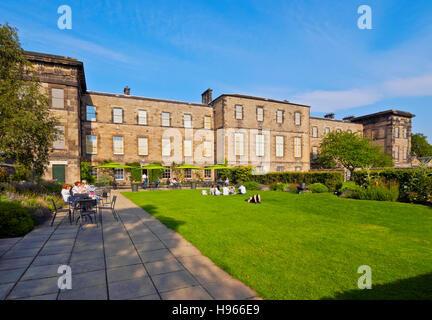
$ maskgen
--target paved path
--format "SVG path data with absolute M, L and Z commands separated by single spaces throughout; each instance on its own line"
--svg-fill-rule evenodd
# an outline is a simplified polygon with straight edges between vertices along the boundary
M 185 240 L 182 236 L 168 228 L 120 194 L 116 207 L 121 221 L 116 221 L 109 210 L 104 210 L 100 227 L 88 224 L 81 227 L 70 225 L 66 215 L 57 216 L 54 226 L 44 225 L 37 228 L 23 238 L 0 239 L 0 299 L 74 300 L 165 299 L 174 300 L 253 299 L 258 294 L 213 264 L 211 260 L 203 256 L 198 249 Z M 57 283 L 60 276 L 57 272 L 60 265 L 70 265 L 72 272 L 72 290 L 59 290 Z

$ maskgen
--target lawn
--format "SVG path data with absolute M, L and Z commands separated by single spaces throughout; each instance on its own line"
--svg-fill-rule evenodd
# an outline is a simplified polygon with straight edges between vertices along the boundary
M 242 201 L 247 197 L 241 195 L 220 197 L 202 196 L 200 190 L 181 190 L 131 193 L 123 194 L 168 226 L 181 234 L 216 264 L 257 291 L 262 298 L 279 300 L 286 299 L 432 299 L 432 208 L 410 204 L 342 199 L 330 194 L 311 194 L 301 195 L 279 192 L 261 192 L 263 202 L 260 206 Z M 360 275 L 356 272 L 362 264 L 372 267 L 373 290 L 359 290 L 357 285 Z

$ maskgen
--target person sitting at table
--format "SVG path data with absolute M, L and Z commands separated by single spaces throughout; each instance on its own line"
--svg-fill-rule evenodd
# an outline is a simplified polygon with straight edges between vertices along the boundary
M 72 197 L 69 190 L 70 189 L 70 185 L 66 184 L 65 183 L 62 187 L 61 194 L 64 202 L 67 203 L 71 202 L 72 201 Z
M 72 195 L 78 194 L 81 193 L 81 186 L 80 181 L 79 183 L 78 181 L 74 183 L 74 187 L 72 189 Z
M 89 193 L 89 186 L 84 179 L 81 183 L 81 193 Z
M 215 196 L 220 196 L 221 194 L 220 188 L 218 185 L 215 189 Z
M 222 190 L 223 195 L 225 196 L 229 195 L 229 190 L 227 186 L 224 186 Z
M 239 187 L 239 194 L 246 194 L 246 188 L 242 183 Z
M 235 187 L 233 186 L 232 185 L 229 189 L 229 194 L 231 195 L 235 195 L 236 193 Z
M 251 203 L 257 204 L 261 204 L 261 197 L 258 193 L 257 195 L 255 195 L 247 199 L 245 199 L 246 202 Z

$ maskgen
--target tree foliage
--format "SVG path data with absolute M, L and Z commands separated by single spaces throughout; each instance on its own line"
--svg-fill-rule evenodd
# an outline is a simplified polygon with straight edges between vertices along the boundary
M 52 146 L 59 133 L 55 127 L 59 121 L 50 114 L 48 100 L 35 73 L 31 64 L 25 57 L 24 52 L 20 45 L 17 30 L 7 24 L 0 25 L 0 162 L 9 159 L 33 171 L 37 177 L 42 175 L 49 160 L 49 156 L 52 150 Z
M 429 144 L 425 135 L 420 133 L 418 133 L 412 135 L 412 155 L 415 155 L 419 157 L 428 157 L 432 156 L 432 145 Z
M 329 166 L 333 164 L 339 165 L 347 169 L 352 173 L 356 168 L 381 167 L 394 167 L 391 157 L 389 155 L 381 153 L 379 146 L 373 146 L 370 139 L 364 138 L 360 135 L 356 133 L 334 131 L 326 135 L 321 144 L 321 152 L 318 158 L 318 162 Z

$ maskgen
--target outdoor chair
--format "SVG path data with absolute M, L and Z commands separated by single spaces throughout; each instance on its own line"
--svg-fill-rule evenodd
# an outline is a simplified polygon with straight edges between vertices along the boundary
M 85 218 L 86 220 L 88 217 L 93 224 L 92 214 L 94 216 L 95 222 L 98 227 L 97 216 L 97 200 L 89 199 L 80 199 L 79 202 L 79 216 L 76 222 L 77 225 L 79 219 L 80 220 L 80 225 L 81 227 Z
M 112 201 L 110 205 L 111 206 L 103 206 L 99 207 L 100 212 L 104 209 L 111 210 L 114 218 L 115 218 L 116 221 L 118 221 L 118 216 L 115 210 L 115 207 L 117 196 L 113 196 Z
M 51 199 L 53 205 L 54 211 L 54 215 L 50 224 L 52 227 L 55 220 L 57 213 L 62 212 L 68 212 L 69 220 L 70 220 L 70 224 L 72 224 L 71 216 L 71 212 L 70 203 L 69 204 L 69 208 L 67 209 L 62 209 L 58 210 L 55 203 L 54 199 Z

